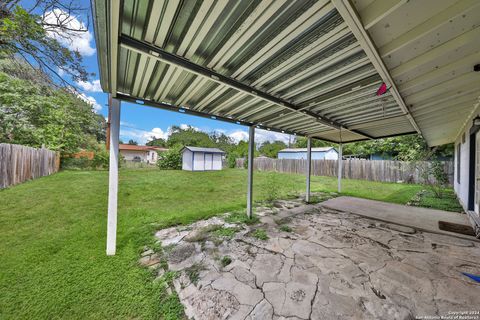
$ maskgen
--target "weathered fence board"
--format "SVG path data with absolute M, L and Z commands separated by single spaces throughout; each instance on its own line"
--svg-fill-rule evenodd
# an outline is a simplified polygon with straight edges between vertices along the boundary
M 44 148 L 40 149 L 18 145 L 0 143 L 0 189 L 8 187 L 25 181 L 52 174 L 58 172 L 59 168 L 59 155 L 52 151 Z
M 342 175 L 343 178 L 387 182 L 396 182 L 401 181 L 411 183 L 423 183 L 424 179 L 423 174 L 428 167 L 431 166 L 431 162 L 424 161 L 416 162 L 411 162 L 387 160 L 375 160 L 349 159 L 341 161 L 343 166 Z M 254 161 L 254 169 L 261 171 L 271 171 L 287 173 L 305 174 L 306 170 L 306 160 L 294 159 L 282 159 L 256 158 Z M 337 176 L 338 169 L 337 164 L 337 160 L 312 160 L 312 175 L 321 176 Z M 451 185 L 453 182 L 453 165 L 452 161 L 443 161 L 442 163 Z M 236 165 L 239 169 L 244 167 L 244 159 L 236 159 Z M 432 176 L 429 180 L 433 180 Z

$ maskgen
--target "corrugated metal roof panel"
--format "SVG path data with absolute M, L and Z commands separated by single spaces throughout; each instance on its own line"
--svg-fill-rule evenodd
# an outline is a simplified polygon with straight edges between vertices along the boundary
M 100 35 L 115 34 L 114 21 L 110 21 L 110 6 L 101 1 L 94 1 L 95 22 L 100 62 L 102 88 L 107 92 L 113 89 L 129 97 L 169 109 L 181 108 L 187 113 L 198 114 L 225 120 L 335 141 L 353 141 L 415 132 L 416 125 L 409 114 L 413 115 L 430 145 L 454 139 L 460 118 L 465 119 L 476 102 L 475 91 L 480 81 L 468 68 L 478 57 L 480 48 L 477 40 L 480 30 L 479 3 L 473 0 L 432 2 L 432 10 L 425 10 L 426 2 L 402 1 L 395 6 L 377 6 L 369 0 L 353 1 L 376 48 L 380 61 L 373 61 L 370 50 L 338 7 L 339 0 L 264 1 L 258 0 L 228 1 L 189 1 L 134 0 L 123 1 L 119 21 L 119 48 L 116 81 L 110 78 L 111 38 Z M 374 93 L 386 76 L 379 66 L 383 61 L 392 77 L 396 91 L 378 98 Z M 451 95 L 461 97 L 463 116 L 455 115 L 454 121 L 449 121 L 448 106 L 455 105 Z M 188 68 L 189 63 L 211 71 L 211 75 Z M 241 86 L 232 85 L 215 76 L 227 77 Z M 172 53 L 179 61 L 167 60 L 163 53 Z M 442 122 L 449 138 L 440 129 Z M 443 116 L 434 113 L 442 109 Z

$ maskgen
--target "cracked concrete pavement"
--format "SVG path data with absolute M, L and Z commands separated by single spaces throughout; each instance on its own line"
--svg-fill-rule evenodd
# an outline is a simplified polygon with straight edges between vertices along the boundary
M 325 208 L 320 205 L 304 205 L 299 200 L 277 201 L 273 208 L 265 207 L 256 208 L 261 220 L 256 225 L 227 224 L 221 216 L 195 223 L 186 227 L 160 230 L 155 236 L 170 253 L 165 254 L 170 270 L 178 271 L 178 276 L 173 282 L 188 318 L 201 319 L 409 319 L 422 316 L 444 315 L 452 311 L 478 310 L 480 305 L 480 285 L 463 276 L 461 272 L 480 273 L 480 243 L 442 235 L 423 232 Z M 195 236 L 213 226 L 235 228 L 236 233 L 231 237 L 205 237 L 200 240 Z M 145 264 L 153 268 L 160 258 L 155 255 L 142 255 Z M 263 229 L 268 236 L 268 240 L 260 240 L 252 236 L 254 230 Z M 227 264 L 224 257 L 230 258 Z

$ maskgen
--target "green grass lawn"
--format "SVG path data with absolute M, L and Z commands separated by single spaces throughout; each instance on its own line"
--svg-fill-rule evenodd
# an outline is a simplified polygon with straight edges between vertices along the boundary
M 233 169 L 215 172 L 197 172 L 146 170 L 124 170 L 120 172 L 117 253 L 113 258 L 105 255 L 108 173 L 91 171 L 65 171 L 0 191 L 0 319 L 65 319 L 105 318 L 150 319 L 161 318 L 172 313 L 160 303 L 165 291 L 159 282 L 152 282 L 153 275 L 137 264 L 142 247 L 152 241 L 152 235 L 155 230 L 172 225 L 186 223 L 220 213 L 244 208 L 246 197 L 246 171 Z M 343 180 L 343 194 L 404 204 L 423 187 L 416 185 L 408 185 L 349 180 Z M 305 187 L 305 176 L 255 172 L 254 198 L 258 200 L 268 198 L 273 190 L 280 198 L 296 192 L 303 192 Z M 312 177 L 312 191 L 336 191 L 336 177 Z

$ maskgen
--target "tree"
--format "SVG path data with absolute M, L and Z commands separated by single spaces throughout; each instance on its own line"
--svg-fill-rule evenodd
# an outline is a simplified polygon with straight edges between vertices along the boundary
M 146 145 L 149 146 L 163 147 L 167 147 L 167 141 L 166 143 L 165 139 L 152 137 L 152 140 L 147 142 Z
M 80 148 L 90 149 L 95 147 L 99 141 L 105 141 L 105 121 L 102 116 L 94 113 L 90 105 L 67 90 L 56 88 L 46 85 L 40 85 L 29 80 L 15 78 L 0 71 L 0 142 L 19 144 L 37 147 L 44 145 L 49 149 L 59 151 L 63 153 L 74 153 Z
M 178 126 L 172 126 L 170 135 L 166 144 L 170 147 L 177 145 L 187 146 L 210 147 L 216 147 L 215 143 L 210 137 L 208 133 L 200 131 L 190 126 L 186 128 L 182 128 Z
M 312 139 L 312 147 L 325 147 L 332 146 L 332 143 L 316 139 Z M 307 146 L 307 138 L 303 137 L 297 137 L 294 146 L 297 148 L 306 148 Z
M 70 50 L 64 43 L 73 42 L 76 36 L 82 33 L 88 32 L 88 27 L 78 22 L 76 16 L 88 14 L 90 8 L 76 5 L 72 2 L 64 2 L 57 0 L 39 0 L 31 2 L 28 8 L 22 7 L 17 0 L 3 0 L 0 5 L 0 58 L 8 57 L 12 59 L 17 56 L 23 57 L 25 61 L 37 67 L 44 73 L 48 75 L 47 79 L 54 79 L 65 85 L 72 87 L 59 72 L 69 74 L 74 81 L 86 81 L 89 75 L 82 64 L 82 57 L 79 52 Z
M 275 141 L 271 143 L 268 141 L 264 141 L 259 148 L 259 152 L 264 155 L 271 158 L 277 158 L 278 152 L 281 150 L 286 148 L 287 146 L 284 142 L 280 141 Z
M 424 139 L 419 134 L 415 134 L 409 135 L 387 138 L 368 141 L 364 141 L 344 144 L 343 153 L 346 155 L 354 155 L 364 157 L 374 154 L 386 155 L 391 156 L 395 159 L 405 161 L 427 160 L 440 157 L 449 157 L 453 155 L 453 149 L 451 145 L 447 145 L 436 148 L 432 150 L 429 149 Z
M 131 138 L 128 142 L 129 145 L 138 145 L 138 142 L 132 139 Z

